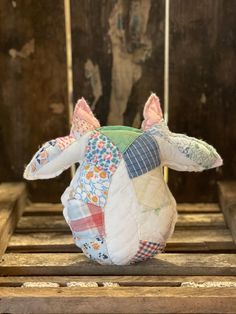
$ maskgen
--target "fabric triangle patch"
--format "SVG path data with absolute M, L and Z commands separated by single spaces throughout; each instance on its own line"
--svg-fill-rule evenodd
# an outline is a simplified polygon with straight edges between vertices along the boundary
M 98 129 L 101 133 L 108 137 L 118 148 L 123 154 L 134 141 L 138 137 L 143 134 L 143 131 L 135 128 L 124 126 L 106 126 Z

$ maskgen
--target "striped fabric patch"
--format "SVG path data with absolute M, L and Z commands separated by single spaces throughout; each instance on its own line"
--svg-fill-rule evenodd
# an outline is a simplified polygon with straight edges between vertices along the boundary
M 152 258 L 157 254 L 163 252 L 166 244 L 164 243 L 158 243 L 147 241 L 140 240 L 139 244 L 139 248 L 136 254 L 130 263 L 132 264 L 138 262 L 144 261 L 148 259 Z
M 129 147 L 126 151 L 123 156 L 126 163 L 127 168 L 130 179 L 141 175 L 159 166 L 160 164 L 160 160 L 159 147 L 157 143 L 154 138 L 150 134 L 144 133 L 135 140 Z
M 84 203 L 74 199 L 73 199 L 68 202 L 67 211 L 69 219 L 69 224 L 72 231 L 74 236 L 75 234 L 79 238 L 89 238 L 100 235 L 102 236 L 105 234 L 104 223 L 104 214 L 102 208 L 93 204 L 89 203 Z

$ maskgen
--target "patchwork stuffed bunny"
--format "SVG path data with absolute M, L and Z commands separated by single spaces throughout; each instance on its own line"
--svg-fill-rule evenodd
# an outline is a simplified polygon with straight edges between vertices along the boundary
M 146 260 L 163 251 L 167 240 L 172 235 L 177 219 L 176 202 L 163 178 L 163 166 L 167 166 L 173 169 L 181 171 L 201 171 L 222 165 L 222 160 L 214 148 L 203 141 L 184 135 L 171 132 L 164 121 L 158 97 L 152 93 L 144 107 L 144 119 L 141 129 L 123 126 L 109 126 L 101 127 L 98 121 L 83 98 L 79 100 L 75 107 L 70 135 L 52 140 L 44 144 L 35 155 L 25 170 L 24 177 L 29 180 L 53 178 L 76 162 L 80 164 L 73 179 L 61 198 L 64 206 L 63 214 L 72 232 L 75 244 L 82 249 L 87 257 L 101 264 L 111 264 L 124 265 Z

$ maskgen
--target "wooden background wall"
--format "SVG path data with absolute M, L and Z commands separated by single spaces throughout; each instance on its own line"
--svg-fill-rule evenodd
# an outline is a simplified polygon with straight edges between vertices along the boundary
M 0 181 L 22 181 L 24 167 L 41 144 L 48 140 L 68 133 L 67 104 L 67 89 L 66 78 L 67 74 L 64 17 L 64 8 L 63 1 L 31 0 L 21 0 L 17 1 L 1 0 L 0 5 L 0 111 L 0 143 L 1 147 L 0 172 Z M 34 181 L 28 184 L 32 199 L 53 201 L 57 200 L 69 181 L 68 173 L 52 180 Z
M 224 158 L 224 167 L 197 174 L 169 171 L 169 185 L 177 201 L 198 202 L 210 202 L 216 200 L 216 180 L 236 179 L 236 109 L 235 102 L 236 62 L 236 2 L 232 0 L 170 0 L 170 86 L 169 125 L 172 130 L 201 138 L 214 145 Z M 65 20 L 63 0 L 52 1 L 44 0 L 1 0 L 0 5 L 0 141 L 1 148 L 0 161 L 0 181 L 21 180 L 24 167 L 40 144 L 52 138 L 67 134 L 69 129 L 67 105 Z M 113 121 L 139 127 L 143 105 L 150 92 L 156 92 L 163 103 L 165 0 L 71 0 L 71 12 L 74 100 L 83 95 L 92 105 L 97 116 L 103 125 Z M 53 180 L 29 182 L 28 186 L 33 200 L 58 202 L 60 195 L 70 181 L 68 172 Z M 118 104 L 122 110 L 116 113 L 117 107 L 112 104 Z

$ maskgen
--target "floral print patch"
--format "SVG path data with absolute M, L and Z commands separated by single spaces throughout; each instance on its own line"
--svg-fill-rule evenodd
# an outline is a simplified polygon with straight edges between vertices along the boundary
M 95 131 L 91 134 L 86 151 L 85 159 L 80 168 L 77 179 L 76 198 L 86 203 L 90 203 L 104 208 L 106 203 L 110 182 L 112 176 L 116 170 L 122 157 L 122 155 L 118 149 L 108 138 L 97 131 Z
M 86 154 L 85 158 L 87 162 L 101 167 L 106 171 L 109 173 L 113 174 L 115 171 L 122 157 L 122 155 L 118 148 L 112 143 L 108 137 L 102 134 L 98 131 L 94 131 L 91 135 L 86 150 Z
M 113 264 L 110 258 L 109 257 L 106 242 L 104 238 L 100 236 L 98 236 L 93 238 L 87 239 L 81 239 L 77 237 L 74 237 L 74 238 L 76 245 L 80 247 L 85 255 L 90 259 L 97 262 L 101 264 Z
M 104 207 L 106 203 L 110 182 L 108 173 L 104 171 L 101 167 L 98 167 L 94 165 L 84 163 L 81 166 L 80 172 L 78 177 L 78 181 L 79 185 L 75 193 L 75 197 L 86 203 L 91 203 L 97 206 Z

